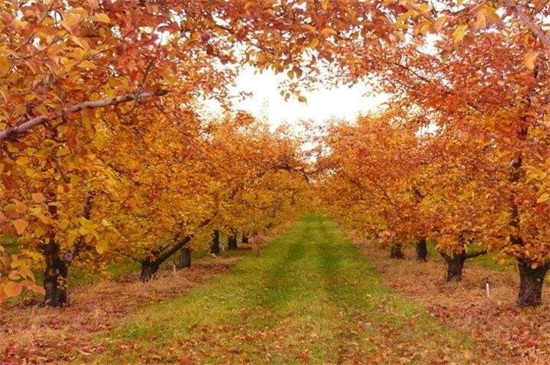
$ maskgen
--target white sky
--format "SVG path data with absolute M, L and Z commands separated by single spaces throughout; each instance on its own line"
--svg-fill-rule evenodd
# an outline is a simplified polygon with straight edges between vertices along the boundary
M 233 95 L 241 92 L 251 92 L 253 95 L 242 100 L 235 98 L 234 103 L 234 109 L 247 111 L 260 120 L 266 120 L 275 128 L 282 124 L 296 124 L 302 120 L 308 120 L 320 125 L 325 124 L 332 119 L 353 121 L 361 114 L 367 114 L 384 108 L 383 104 L 390 98 L 387 94 L 374 94 L 371 87 L 363 83 L 358 83 L 350 88 L 346 86 L 329 89 L 320 85 L 315 91 L 302 93 L 307 99 L 307 103 L 300 103 L 294 97 L 285 102 L 280 93 L 279 85 L 284 81 L 287 75 L 276 75 L 270 71 L 265 71 L 261 74 L 255 73 L 253 68 L 246 68 L 240 74 L 236 81 L 236 86 L 232 91 Z M 220 110 L 215 101 L 207 101 L 204 106 L 212 113 L 218 113 Z

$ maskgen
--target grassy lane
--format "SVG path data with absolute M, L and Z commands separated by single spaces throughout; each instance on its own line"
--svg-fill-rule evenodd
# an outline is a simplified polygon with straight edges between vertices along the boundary
M 417 306 L 393 293 L 380 283 L 372 267 L 367 264 L 354 245 L 344 239 L 336 226 L 331 222 L 314 215 L 307 215 L 284 235 L 270 244 L 259 256 L 246 257 L 239 262 L 233 271 L 207 286 L 178 299 L 152 306 L 121 323 L 108 339 L 97 340 L 109 344 L 106 352 L 99 357 L 83 357 L 82 361 L 99 364 L 146 363 L 209 364 L 403 364 L 414 363 L 419 364 L 474 363 L 477 354 L 467 335 L 446 329 Z

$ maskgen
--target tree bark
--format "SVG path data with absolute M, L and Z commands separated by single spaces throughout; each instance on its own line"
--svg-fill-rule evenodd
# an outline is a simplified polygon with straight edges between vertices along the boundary
M 43 285 L 45 290 L 44 305 L 54 307 L 61 307 L 68 304 L 68 292 L 67 283 L 69 267 L 73 259 L 77 257 L 82 251 L 88 248 L 82 236 L 79 236 L 74 245 L 71 252 L 68 252 L 63 255 L 54 234 L 52 234 L 48 243 L 41 243 L 40 249 L 45 259 L 46 267 L 44 273 Z M 92 190 L 87 194 L 84 205 L 82 217 L 90 219 L 92 209 L 94 194 Z M 54 219 L 58 219 L 57 205 L 49 205 L 48 210 L 51 215 Z M 57 199 L 55 194 L 52 194 L 51 200 L 54 201 Z
M 441 255 L 444 259 L 446 263 L 447 267 L 446 281 L 448 282 L 457 281 L 461 281 L 462 279 L 463 270 L 466 259 L 468 258 L 464 250 L 457 254 L 450 255 L 440 252 Z
M 192 255 L 192 250 L 188 247 L 183 247 L 181 250 L 181 254 L 179 262 L 179 268 L 186 268 L 191 267 L 192 263 L 192 258 L 191 253 Z
M 140 282 L 146 282 L 152 280 L 155 276 L 159 269 L 161 264 L 165 262 L 169 258 L 179 250 L 185 247 L 191 240 L 193 236 L 185 236 L 171 246 L 169 246 L 163 250 L 159 252 L 152 255 L 152 258 L 148 258 L 141 261 L 141 265 Z
M 67 284 L 68 270 L 68 265 L 60 256 L 60 248 L 58 242 L 53 241 L 43 246 L 43 253 L 46 264 L 46 268 L 44 272 L 44 288 L 45 290 L 44 305 L 54 307 L 61 307 L 67 304 L 68 300 Z
M 153 280 L 161 265 L 157 264 L 156 264 L 154 260 L 142 260 L 141 263 L 140 281 L 143 282 L 147 282 Z
M 416 244 L 416 260 L 426 262 L 427 260 L 428 255 L 427 242 L 426 238 L 418 238 Z
M 221 251 L 220 246 L 220 234 L 219 230 L 214 230 L 212 234 L 212 241 L 210 250 L 211 254 L 218 255 L 219 255 Z
M 229 235 L 227 241 L 228 250 L 238 250 L 237 237 L 236 233 L 233 233 Z
M 520 282 L 517 303 L 517 307 L 532 307 L 540 305 L 542 300 L 542 291 L 545 277 L 550 267 L 548 263 L 542 266 L 539 266 L 533 269 L 530 262 L 518 259 L 518 266 L 520 277 Z
M 404 259 L 405 257 L 405 255 L 402 248 L 402 244 L 400 243 L 393 243 L 391 247 L 390 258 L 397 259 Z

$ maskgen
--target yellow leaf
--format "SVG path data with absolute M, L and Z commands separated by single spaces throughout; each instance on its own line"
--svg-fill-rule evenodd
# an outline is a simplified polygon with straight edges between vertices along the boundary
M 27 228 L 29 224 L 28 221 L 22 219 L 18 219 L 13 222 L 17 233 L 18 234 L 20 235 L 24 233 Z
M 96 246 L 96 251 L 100 254 L 104 253 L 108 247 L 108 243 L 104 240 L 99 240 Z
M 317 38 L 313 38 L 309 45 L 309 46 L 314 49 L 319 45 L 319 39 Z
M 47 232 L 43 227 L 37 227 L 34 231 L 34 236 L 36 237 L 40 237 L 44 236 Z
M 30 160 L 30 158 L 23 156 L 20 157 L 16 159 L 16 164 L 20 166 L 24 166 L 29 164 Z
M 70 223 L 69 220 L 65 219 L 63 219 L 59 221 L 59 228 L 63 230 L 64 230 L 68 227 Z
M 456 43 L 461 42 L 465 36 L 466 29 L 469 27 L 466 25 L 459 25 L 455 30 L 453 33 L 453 42 Z
M 19 273 L 28 279 L 31 279 L 32 281 L 36 280 L 34 279 L 34 275 L 32 272 L 29 268 L 25 266 L 21 266 L 19 269 Z
M 50 219 L 39 209 L 34 209 L 33 207 L 31 214 L 37 218 L 38 218 L 39 221 L 44 224 L 48 224 L 50 223 Z
M 81 14 L 75 13 L 66 13 L 64 16 L 63 20 L 61 23 L 66 29 L 70 31 L 71 29 L 72 28 L 79 24 L 83 19 Z
M 0 76 L 4 76 L 10 73 L 10 64 L 9 60 L 5 57 L 0 57 Z
M 110 23 L 110 19 L 108 15 L 103 13 L 96 13 L 92 19 L 98 22 L 105 23 Z
M 524 55 L 524 64 L 526 67 L 526 68 L 530 70 L 534 70 L 536 60 L 539 54 L 540 53 L 532 51 L 525 54 Z
M 41 203 L 45 201 L 46 200 L 45 196 L 41 193 L 35 193 L 31 196 L 33 201 L 37 203 Z
M 428 21 L 421 21 L 415 26 L 414 30 L 415 34 L 425 35 L 427 33 L 432 29 L 432 23 Z
M 18 283 L 13 282 L 9 281 L 4 286 L 4 292 L 8 297 L 12 297 L 17 296 L 22 292 L 22 286 Z
M 321 33 L 326 36 L 333 35 L 337 35 L 337 31 L 331 28 L 325 28 L 321 30 Z
M 78 67 L 85 69 L 87 69 L 91 70 L 96 69 L 96 65 L 93 62 L 86 60 L 78 64 Z
M 493 7 L 487 4 L 486 4 L 481 8 L 480 12 L 482 12 L 485 19 L 489 24 L 494 24 L 500 22 L 501 20 L 500 16 L 496 13 L 496 9 Z
M 67 245 L 72 245 L 75 241 L 79 235 L 78 231 L 72 230 L 68 232 L 67 237 Z
M 537 199 L 537 203 L 543 203 L 549 200 L 550 198 L 550 193 L 544 193 Z

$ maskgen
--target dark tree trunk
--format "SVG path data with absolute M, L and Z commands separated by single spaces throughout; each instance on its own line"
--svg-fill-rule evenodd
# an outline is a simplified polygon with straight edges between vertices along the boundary
M 212 234 L 212 241 L 210 251 L 212 254 L 219 255 L 221 251 L 220 246 L 220 234 L 219 230 L 214 230 Z
M 532 307 L 540 305 L 542 300 L 542 292 L 545 276 L 550 267 L 549 264 L 532 269 L 530 262 L 521 260 L 518 260 L 518 265 L 520 277 L 520 283 L 517 304 L 518 307 Z
M 148 260 L 144 260 L 142 261 L 141 262 L 141 266 L 140 281 L 142 282 L 146 282 L 150 281 L 154 278 L 160 267 L 161 266 L 154 261 Z
M 238 249 L 237 236 L 236 234 L 230 234 L 232 235 L 228 236 L 227 242 L 228 250 L 236 250 Z
M 181 239 L 170 246 L 166 247 L 162 251 L 156 252 L 151 257 L 141 261 L 141 268 L 140 281 L 145 282 L 152 280 L 155 276 L 159 269 L 162 263 L 163 263 L 174 254 L 178 251 L 185 247 L 191 240 L 193 236 L 186 236 Z
M 397 259 L 404 259 L 405 257 L 405 255 L 402 248 L 402 244 L 400 243 L 394 243 L 391 247 L 390 258 Z
M 241 243 L 244 244 L 248 244 L 249 242 L 249 237 L 248 233 L 244 233 L 243 232 L 242 237 Z
M 428 253 L 427 244 L 426 238 L 418 238 L 416 244 L 416 260 L 426 262 L 428 257 Z
M 189 247 L 185 247 L 181 249 L 181 254 L 179 262 L 179 268 L 186 268 L 191 267 L 192 262 L 192 258 L 191 255 L 192 251 Z
M 46 266 L 44 273 L 44 287 L 45 291 L 44 306 L 59 307 L 66 305 L 68 301 L 67 283 L 68 271 L 68 264 L 60 258 L 60 248 L 57 242 L 51 242 L 43 246 L 43 254 L 45 258 Z
M 465 251 L 463 251 L 458 254 L 448 255 L 444 253 L 440 252 L 441 256 L 443 257 L 445 261 L 447 266 L 447 270 L 446 281 L 448 282 L 457 281 L 461 281 L 462 279 L 463 270 L 466 259 L 468 258 Z
M 82 236 L 78 237 L 73 246 L 72 251 L 62 254 L 58 243 L 55 239 L 55 235 L 51 235 L 49 243 L 41 243 L 40 248 L 45 260 L 46 267 L 44 273 L 43 285 L 45 290 L 44 305 L 54 307 L 61 307 L 68 304 L 68 293 L 67 282 L 69 267 L 73 259 L 78 256 L 80 252 L 88 248 Z M 82 216 L 87 219 L 90 219 L 94 195 L 93 190 L 87 194 L 83 209 Z M 57 205 L 51 204 L 47 208 L 53 219 L 58 219 Z M 50 192 L 48 195 L 52 201 L 58 200 L 56 194 Z

